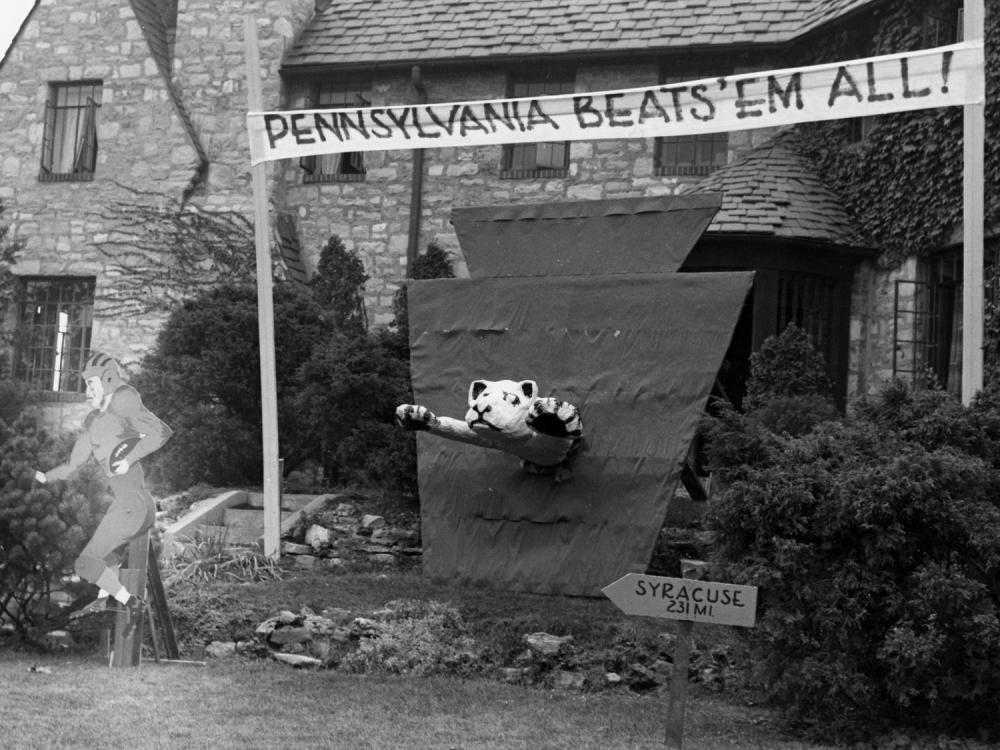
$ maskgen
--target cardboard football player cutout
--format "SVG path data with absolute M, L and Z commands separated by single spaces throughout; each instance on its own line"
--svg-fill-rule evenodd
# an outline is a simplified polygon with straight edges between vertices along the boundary
M 517 381 L 509 380 L 490 381 L 476 380 L 469 386 L 468 409 L 464 421 L 445 416 L 439 417 L 424 406 L 404 404 L 396 408 L 396 420 L 402 427 L 412 430 L 424 430 L 444 438 L 510 453 L 522 459 L 522 467 L 528 472 L 554 474 L 556 482 L 569 479 L 568 459 L 582 438 L 582 424 L 577 406 L 553 397 L 539 398 L 537 382 L 531 380 Z
M 136 597 L 119 580 L 117 566 L 110 565 L 115 552 L 126 543 L 146 532 L 155 520 L 155 502 L 145 487 L 144 475 L 140 460 L 161 447 L 172 434 L 172 430 L 144 406 L 137 391 L 122 381 L 118 364 L 111 356 L 97 352 L 89 358 L 81 375 L 86 384 L 86 394 L 93 410 L 86 418 L 67 462 L 45 472 L 36 472 L 36 479 L 43 483 L 66 479 L 91 460 L 96 460 L 106 475 L 113 499 L 95 532 L 75 562 L 75 572 L 82 578 L 98 586 L 102 596 L 110 595 L 123 604 L 135 603 Z

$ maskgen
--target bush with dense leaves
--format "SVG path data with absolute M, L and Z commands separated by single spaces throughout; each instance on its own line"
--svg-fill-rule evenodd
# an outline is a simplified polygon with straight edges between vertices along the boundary
M 63 580 L 73 572 L 73 562 L 96 527 L 107 501 L 106 484 L 95 465 L 88 465 L 69 481 L 40 484 L 34 478 L 35 470 L 49 468 L 66 460 L 69 450 L 68 441 L 57 441 L 41 427 L 33 414 L 29 410 L 10 420 L 0 419 L 0 620 L 9 621 L 26 641 L 41 643 L 45 632 L 64 624 L 69 610 L 52 604 L 51 595 L 59 587 L 69 592 L 78 606 L 94 593 L 87 584 L 68 583 Z
M 716 461 L 736 460 L 721 468 L 730 485 L 715 503 L 710 524 L 718 535 L 717 551 L 735 581 L 760 587 L 759 622 L 749 634 L 760 675 L 772 700 L 819 735 L 849 737 L 875 733 L 894 722 L 933 730 L 1000 734 L 1000 504 L 1000 474 L 996 465 L 1000 411 L 985 401 L 966 408 L 940 394 L 914 394 L 896 384 L 861 406 L 855 419 L 821 423 L 810 432 L 796 436 L 772 433 L 744 415 L 733 415 L 713 436 L 715 441 L 737 440 L 740 451 L 715 451 Z
M 175 435 L 164 447 L 143 461 L 154 479 L 180 489 L 200 482 L 219 485 L 259 482 L 262 476 L 260 355 L 256 288 L 246 285 L 229 285 L 216 288 L 182 304 L 169 318 L 159 334 L 155 348 L 142 362 L 142 368 L 132 382 L 148 407 L 173 429 Z M 310 296 L 284 283 L 274 288 L 274 330 L 280 449 L 289 471 L 315 452 L 306 427 L 297 421 L 298 413 L 291 406 L 297 368 L 307 360 L 325 332 L 321 312 Z

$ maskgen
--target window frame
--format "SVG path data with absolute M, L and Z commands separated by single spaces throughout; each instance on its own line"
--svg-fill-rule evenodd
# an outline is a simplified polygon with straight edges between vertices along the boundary
M 916 279 L 898 279 L 894 284 L 892 376 L 909 382 L 916 387 L 925 388 L 933 384 L 957 395 L 961 394 L 961 330 L 963 271 L 962 250 L 951 248 L 921 259 Z
M 17 380 L 35 388 L 43 400 L 79 401 L 84 399 L 85 384 L 79 376 L 91 347 L 96 289 L 96 277 L 54 276 L 28 276 L 19 278 L 15 324 L 13 376 Z M 75 323 L 67 310 L 77 307 Z M 32 294 L 32 285 L 38 285 L 40 294 Z
M 711 174 L 729 162 L 729 132 L 673 136 L 661 136 L 656 138 L 654 144 L 654 172 L 655 176 L 687 178 L 693 177 L 700 178 Z M 718 61 L 718 65 L 708 61 L 703 65 L 695 67 L 690 65 L 677 67 L 668 72 L 667 64 L 661 65 L 659 80 L 661 86 L 688 81 L 700 80 L 720 75 L 730 75 L 731 68 Z M 679 154 L 682 146 L 689 146 L 694 154 L 690 164 L 679 164 Z M 710 155 L 707 163 L 698 156 L 706 144 Z M 714 158 L 721 144 L 722 161 L 716 162 Z M 665 153 L 669 150 L 674 151 L 673 157 L 668 159 Z M 673 73 L 678 69 L 681 73 Z
M 542 141 L 544 142 L 504 144 L 501 156 L 500 179 L 562 178 L 569 175 L 570 141 Z M 575 93 L 576 79 L 575 69 L 558 67 L 540 74 L 535 70 L 518 70 L 508 73 L 506 87 L 506 98 L 528 98 L 571 94 Z
M 96 170 L 98 150 L 97 117 L 101 104 L 103 83 L 100 79 L 49 83 L 49 96 L 45 103 L 42 148 L 38 180 L 42 182 L 92 181 Z M 69 104 L 70 98 L 77 100 Z
M 303 173 L 303 183 L 323 183 L 362 182 L 366 180 L 367 172 L 363 152 L 344 152 L 342 153 L 310 155 L 299 158 L 299 166 Z M 344 81 L 312 81 L 308 95 L 310 108 L 335 110 L 370 106 L 369 96 L 372 88 L 371 82 L 361 79 L 352 79 Z

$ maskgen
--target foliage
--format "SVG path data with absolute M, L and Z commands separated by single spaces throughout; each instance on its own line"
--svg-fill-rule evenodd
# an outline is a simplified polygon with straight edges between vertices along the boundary
M 174 429 L 174 438 L 144 462 L 157 479 L 177 488 L 201 482 L 218 485 L 258 482 L 262 476 L 259 343 L 256 288 L 236 283 L 217 287 L 178 306 L 161 329 L 154 350 L 143 360 L 141 371 L 132 381 L 152 410 Z M 315 452 L 289 403 L 294 395 L 296 369 L 307 360 L 324 332 L 321 311 L 309 296 L 284 283 L 274 288 L 274 318 L 277 397 L 280 419 L 279 438 L 287 472 Z
M 832 395 L 833 385 L 827 374 L 824 357 L 811 343 L 805 331 L 790 323 L 782 334 L 765 339 L 759 351 L 750 355 L 750 374 L 743 406 L 747 413 L 773 431 L 800 434 L 809 430 L 818 422 L 835 417 L 836 413 Z
M 362 292 L 365 284 L 369 278 L 360 259 L 347 249 L 339 236 L 332 235 L 322 249 L 315 274 L 309 282 L 317 303 L 325 310 L 332 325 L 339 331 L 345 333 L 363 333 L 367 331 L 367 320 Z
M 422 675 L 468 673 L 476 661 L 475 644 L 458 610 L 452 606 L 433 601 L 398 600 L 387 603 L 379 625 L 377 636 L 368 645 L 346 655 L 341 666 L 353 671 L 402 673 Z
M 294 404 L 304 423 L 311 414 L 309 438 L 321 447 L 324 472 L 330 483 L 356 482 L 367 483 L 377 478 L 389 486 L 410 484 L 415 474 L 406 434 L 393 426 L 395 406 L 405 401 L 410 388 L 407 362 L 393 355 L 382 336 L 344 333 L 334 330 L 314 350 L 297 374 L 298 386 Z
M 194 584 L 217 580 L 224 580 L 240 583 L 282 579 L 282 572 L 278 563 L 254 549 L 226 545 L 224 539 L 211 537 L 186 542 L 181 552 L 165 561 L 163 579 L 164 585 L 170 587 L 180 583 Z
M 801 152 L 812 158 L 825 180 L 836 190 L 869 245 L 880 249 L 885 266 L 897 265 L 904 257 L 941 248 L 962 220 L 962 111 L 955 107 L 878 117 L 872 130 L 862 142 L 853 144 L 846 134 L 853 124 L 848 121 L 829 121 L 796 127 L 794 136 Z M 886 54 L 922 48 L 919 12 L 945 10 L 953 13 L 959 4 L 951 1 L 943 10 L 938 0 L 897 0 L 879 11 L 872 54 Z M 1000 14 L 986 13 L 986 133 L 998 132 L 1000 120 Z M 1000 214 L 1000 139 L 988 138 L 986 149 L 986 225 L 993 226 Z M 817 59 L 849 59 L 856 56 L 856 41 L 844 35 L 827 48 L 816 48 Z
M 315 414 L 312 436 L 321 445 L 323 471 L 330 484 L 353 483 L 408 490 L 415 489 L 416 467 L 413 435 L 398 429 L 394 423 L 395 406 L 411 400 L 405 287 L 394 298 L 395 318 L 393 329 L 369 333 L 355 323 L 364 279 L 359 260 L 345 251 L 338 237 L 332 237 L 323 250 L 329 260 L 322 279 L 316 281 L 314 289 L 333 316 L 333 328 L 298 372 L 299 390 L 296 407 L 300 414 Z M 415 278 L 449 277 L 453 276 L 447 254 L 434 243 L 414 263 Z
M 800 436 L 778 435 L 753 424 L 740 438 L 755 448 L 754 463 L 725 467 L 730 485 L 717 500 L 711 518 L 721 560 L 727 561 L 733 580 L 761 587 L 759 621 L 749 636 L 768 695 L 794 718 L 818 733 L 848 737 L 875 733 L 894 721 L 930 730 L 985 731 L 1000 737 L 1000 722 L 994 708 L 1000 692 L 1000 481 L 997 460 L 1000 411 L 985 402 L 964 408 L 943 394 L 912 394 L 896 383 L 858 409 L 855 419 L 827 422 Z M 724 440 L 751 423 L 742 417 L 714 437 Z
M 71 481 L 40 484 L 34 478 L 36 469 L 55 465 L 65 459 L 69 447 L 55 440 L 40 426 L 32 413 L 25 412 L 10 420 L 0 420 L 0 618 L 11 622 L 24 639 L 39 643 L 46 632 L 65 623 L 68 612 L 53 603 L 51 596 L 56 589 L 65 589 L 80 607 L 93 592 L 86 584 L 70 584 L 65 578 L 72 572 L 74 560 L 94 529 L 106 499 L 105 486 L 95 467 L 86 467 Z

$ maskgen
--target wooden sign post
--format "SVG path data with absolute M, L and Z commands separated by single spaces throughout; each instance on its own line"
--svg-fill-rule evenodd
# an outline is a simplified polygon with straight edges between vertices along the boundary
M 679 620 L 674 657 L 674 666 L 668 707 L 665 746 L 671 750 L 681 750 L 683 741 L 683 726 L 688 684 L 688 673 L 694 622 L 745 627 L 753 627 L 756 617 L 757 587 L 746 586 L 701 580 L 708 565 L 702 561 L 682 560 L 682 579 L 630 573 L 603 588 L 602 592 L 626 614 Z

